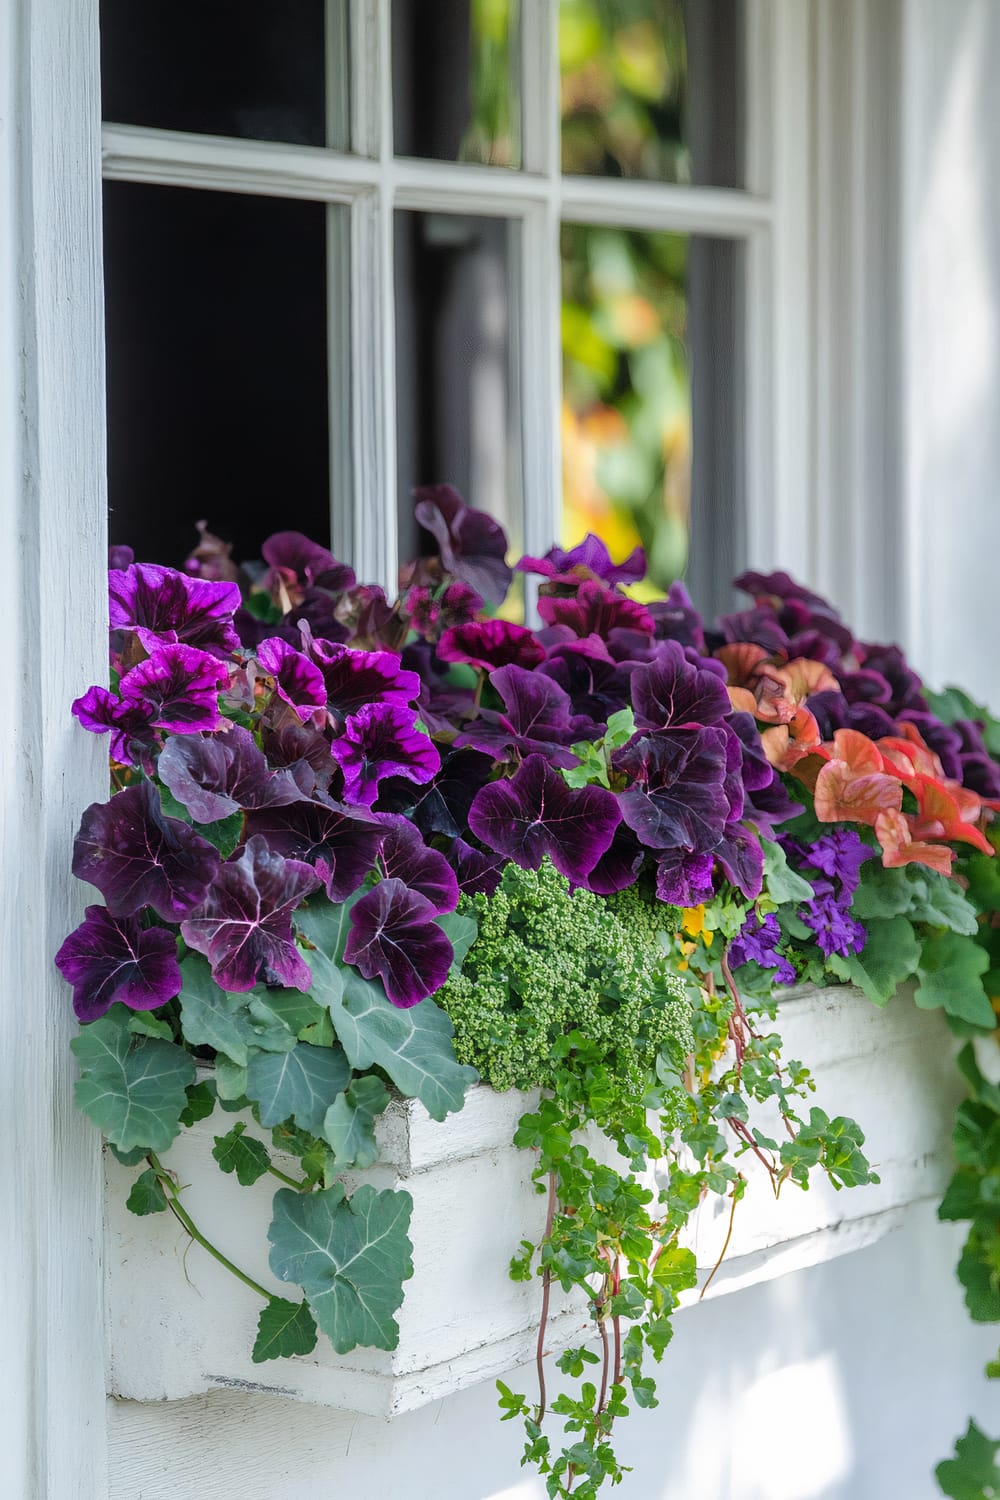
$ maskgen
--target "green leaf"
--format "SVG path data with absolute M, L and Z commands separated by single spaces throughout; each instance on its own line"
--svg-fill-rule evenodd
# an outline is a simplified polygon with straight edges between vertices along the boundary
M 174 1031 L 168 1022 L 149 1013 L 132 1013 L 129 1020 L 128 1025 L 129 1032 L 134 1035 L 160 1039 L 170 1042 L 174 1041 Z
M 847 959 L 835 954 L 828 959 L 828 968 L 841 978 L 855 984 L 877 1005 L 884 1006 L 899 986 L 914 974 L 920 955 L 920 946 L 911 923 L 906 917 L 899 915 L 886 920 L 872 920 L 868 925 L 868 937 L 862 953 L 849 955 Z
M 336 905 L 322 898 L 311 898 L 309 905 L 295 912 L 295 925 L 299 932 L 318 950 L 338 964 L 342 962 L 344 949 L 351 929 L 349 914 L 354 904 L 365 893 L 362 889 L 340 904 Z
M 969 881 L 969 896 L 978 911 L 985 912 L 1000 911 L 1000 859 L 995 855 L 989 855 L 974 849 L 966 855 L 963 861 L 964 871 Z
M 764 854 L 764 887 L 769 897 L 779 905 L 809 902 L 815 894 L 811 883 L 789 868 L 785 851 L 776 843 L 762 838 L 761 843 Z
M 301 1033 L 328 1019 L 325 1009 L 310 996 L 294 989 L 282 988 L 250 993 L 248 1008 L 254 1023 L 262 1027 L 283 1027 L 301 1040 Z
M 255 1024 L 249 1008 L 254 994 L 231 994 L 224 991 L 215 983 L 207 960 L 199 954 L 189 954 L 181 965 L 184 984 L 180 996 L 183 1032 L 188 1042 L 196 1046 L 209 1046 L 238 1066 L 246 1067 L 252 1047 L 275 1051 L 288 1050 L 295 1045 L 295 1037 L 281 1021 L 261 1025 Z
M 352 1067 L 360 1072 L 381 1067 L 403 1095 L 419 1099 L 433 1119 L 442 1121 L 449 1112 L 461 1109 L 467 1090 L 479 1077 L 473 1068 L 459 1064 L 454 1056 L 452 1022 L 445 1012 L 429 998 L 406 1010 L 391 1006 L 380 985 L 364 980 L 352 970 L 342 970 L 326 953 L 318 950 L 304 954 L 313 974 L 312 995 L 329 1007 L 334 1029 Z
M 259 1105 L 260 1122 L 265 1126 L 272 1126 L 293 1117 L 299 1127 L 313 1135 L 321 1135 L 327 1110 L 349 1081 L 351 1070 L 343 1049 L 338 1045 L 328 1048 L 316 1048 L 304 1043 L 296 1043 L 291 1051 L 283 1053 L 254 1053 L 247 1067 L 246 1094 Z
M 138 1164 L 148 1153 L 146 1147 L 140 1146 L 127 1151 L 122 1151 L 110 1142 L 109 1147 L 112 1154 L 121 1165 L 128 1167 Z M 182 1113 L 181 1120 L 184 1123 Z
M 946 932 L 926 938 L 923 943 L 918 968 L 920 984 L 915 993 L 916 1005 L 926 1009 L 941 1007 L 950 1014 L 976 1025 L 991 1029 L 995 1024 L 995 1015 L 980 978 L 989 966 L 988 955 L 982 947 L 956 933 Z
M 194 1064 L 189 1054 L 175 1044 L 156 1039 L 133 1038 L 128 1029 L 129 1011 L 122 1005 L 114 1005 L 104 1017 L 85 1026 L 70 1044 L 82 1071 L 75 1090 L 76 1106 L 123 1152 L 141 1146 L 158 1152 L 168 1148 L 180 1130 L 180 1115 L 186 1104 L 185 1088 L 194 1081 Z
M 224 1055 L 220 1054 L 215 1061 L 215 1079 L 218 1099 L 223 1109 L 232 1111 L 245 1108 L 247 1068 L 234 1063 Z
M 974 1223 L 965 1242 L 957 1268 L 958 1280 L 965 1289 L 965 1303 L 973 1320 L 979 1322 L 1000 1322 L 1000 1240 L 991 1225 L 985 1226 Z
M 478 933 L 478 923 L 474 917 L 453 912 L 437 918 L 439 925 L 451 942 L 454 952 L 454 958 L 448 977 L 453 977 L 460 973 L 466 957 Z
M 938 871 L 922 868 L 915 883 L 917 890 L 911 914 L 912 920 L 926 923 L 932 926 L 942 926 L 966 936 L 975 936 L 978 931 L 977 911 L 956 882 Z
M 1000 1443 L 987 1438 L 974 1422 L 970 1421 L 966 1434 L 956 1442 L 956 1457 L 943 1462 L 936 1467 L 935 1476 L 943 1494 L 953 1500 L 991 1500 L 1000 1495 L 1000 1469 L 997 1465 L 996 1458 Z
M 189 1127 L 201 1120 L 210 1117 L 214 1110 L 216 1099 L 216 1084 L 214 1080 L 207 1080 L 190 1085 L 186 1090 L 187 1102 L 179 1120 L 183 1126 Z
M 399 1330 L 394 1315 L 403 1301 L 403 1283 L 412 1275 L 411 1244 L 407 1236 L 413 1200 L 406 1193 L 360 1186 L 349 1200 L 341 1183 L 324 1190 L 307 1195 L 281 1188 L 274 1197 L 274 1215 L 269 1232 L 271 1270 L 281 1280 L 295 1282 L 303 1288 L 311 1311 L 338 1353 L 346 1353 L 360 1345 L 392 1350 L 398 1345 Z
M 216 1136 L 212 1154 L 224 1172 L 236 1174 L 238 1182 L 245 1187 L 251 1185 L 267 1172 L 270 1165 L 270 1156 L 265 1146 L 254 1138 L 245 1136 L 245 1122 L 236 1123 L 226 1135 Z
M 197 833 L 215 846 L 226 860 L 233 853 L 242 836 L 244 823 L 244 814 L 240 809 L 225 818 L 208 824 L 195 824 Z
M 274 1296 L 261 1311 L 258 1324 L 258 1333 L 252 1351 L 252 1362 L 259 1363 L 276 1358 L 283 1358 L 311 1353 L 317 1342 L 316 1325 L 306 1302 L 295 1303 Z
M 623 746 L 631 738 L 635 731 L 634 713 L 631 707 L 626 707 L 613 713 L 608 717 L 604 742 L 605 746 L 613 749 Z
M 369 1075 L 354 1078 L 344 1093 L 339 1095 L 326 1113 L 322 1134 L 335 1153 L 338 1169 L 352 1166 L 362 1169 L 372 1165 L 378 1158 L 378 1148 L 374 1134 L 375 1121 L 388 1105 L 390 1095 L 379 1078 Z
M 910 913 L 916 892 L 908 873 L 908 868 L 885 868 L 879 861 L 869 860 L 861 867 L 859 883 L 851 904 L 852 915 L 867 925 L 871 919 L 886 919 Z
M 126 1200 L 126 1208 L 138 1217 L 165 1211 L 168 1206 L 166 1196 L 155 1171 L 151 1168 L 143 1172 L 136 1180 Z

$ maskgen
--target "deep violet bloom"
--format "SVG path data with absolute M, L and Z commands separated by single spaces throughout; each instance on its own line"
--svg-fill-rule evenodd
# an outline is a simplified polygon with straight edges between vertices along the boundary
M 56 966 L 72 986 L 75 1016 L 84 1023 L 104 1015 L 112 1004 L 120 1002 L 134 1010 L 152 1010 L 174 998 L 183 987 L 174 934 L 160 927 L 143 928 L 137 916 L 114 919 L 103 905 L 87 906 L 83 923 L 66 938 L 55 957 Z
M 891 697 L 885 706 L 890 715 L 897 716 L 905 709 L 927 710 L 928 705 L 923 693 L 920 679 L 907 663 L 899 646 L 861 643 L 858 648 L 858 654 L 864 671 L 879 674 L 889 683 Z
M 549 677 L 511 664 L 492 673 L 490 681 L 504 705 L 504 713 L 485 709 L 455 740 L 456 746 L 473 748 L 503 761 L 515 751 L 523 757 L 535 752 L 544 753 L 552 765 L 568 769 L 577 764 L 577 758 L 569 748 L 570 744 L 598 737 L 601 727 L 586 717 L 570 715 L 570 699 L 559 685 Z
M 599 724 L 606 724 L 609 715 L 629 705 L 631 663 L 619 664 L 611 655 L 605 642 L 594 636 L 574 640 L 550 648 L 547 658 L 538 670 L 558 683 L 569 696 L 573 712 L 591 718 Z
M 645 858 L 645 851 L 625 823 L 620 823 L 616 829 L 610 846 L 600 857 L 583 883 L 586 888 L 599 895 L 609 895 L 632 885 L 636 880 Z
M 260 644 L 254 652 L 257 663 L 269 676 L 273 677 L 278 695 L 295 710 L 301 720 L 307 720 L 316 712 L 326 707 L 327 694 L 322 672 L 306 655 L 281 638 L 271 637 Z
M 484 606 L 484 599 L 468 583 L 456 579 L 448 584 L 440 598 L 438 619 L 441 624 L 448 628 L 469 623 Z
M 135 559 L 132 547 L 122 544 L 108 546 L 108 569 L 123 571 L 134 563 Z
M 163 815 L 158 794 L 151 782 L 145 781 L 116 793 L 107 803 L 93 803 L 85 812 L 74 844 L 73 875 L 98 887 L 113 917 L 129 916 L 148 904 L 164 921 L 175 922 L 199 905 L 217 875 L 220 862 L 218 851 L 185 822 Z
M 876 851 L 862 840 L 854 828 L 844 827 L 834 829 L 806 846 L 801 846 L 801 859 L 803 864 L 840 883 L 841 898 L 847 904 L 853 896 L 859 883 L 861 864 L 876 856 Z
M 294 531 L 283 531 L 272 534 L 262 546 L 262 557 L 272 570 L 295 581 L 301 587 L 318 587 L 333 592 L 342 592 L 354 587 L 357 578 L 350 567 L 337 561 L 329 551 L 300 532 Z
M 159 757 L 156 774 L 197 823 L 212 823 L 239 811 L 286 805 L 296 801 L 312 789 L 307 781 L 305 789 L 290 769 L 270 769 L 266 757 L 258 748 L 251 732 L 233 723 L 225 734 L 211 737 L 175 737 L 168 740 Z M 328 758 L 328 743 L 322 741 L 324 756 Z
M 837 618 L 837 612 L 823 597 L 809 590 L 795 580 L 785 571 L 778 570 L 768 574 L 752 571 L 746 571 L 734 579 L 733 587 L 753 596 L 755 601 L 775 599 L 782 602 L 799 601 L 826 615 Z
M 701 655 L 705 655 L 705 641 L 702 621 L 684 584 L 677 581 L 671 584 L 665 599 L 651 602 L 647 607 L 655 623 L 655 635 L 657 640 L 675 640 L 681 645 L 695 649 Z
M 122 571 L 112 570 L 109 575 L 109 617 L 112 630 L 134 630 L 147 652 L 164 643 L 181 643 L 225 656 L 240 644 L 231 621 L 241 602 L 239 589 L 234 583 L 209 581 L 190 577 L 176 570 L 152 564 L 133 564 Z
M 788 637 L 769 607 L 756 607 L 751 609 L 723 616 L 717 622 L 717 628 L 726 643 L 755 643 L 772 655 L 788 656 Z
M 713 855 L 709 853 L 692 854 L 680 849 L 663 851 L 657 860 L 656 881 L 656 891 L 659 899 L 672 905 L 684 907 L 696 906 L 711 899 L 714 893 L 713 872 Z
M 426 845 L 419 831 L 409 819 L 399 814 L 383 814 L 378 818 L 386 832 L 378 856 L 378 862 L 387 878 L 396 878 L 431 902 L 438 915 L 454 911 L 458 901 L 459 889 L 455 873 L 442 853 Z
M 151 722 L 155 727 L 181 734 L 218 730 L 225 723 L 219 709 L 218 697 L 229 681 L 229 670 L 218 658 L 203 650 L 179 644 L 156 646 L 149 657 L 134 667 L 121 678 L 119 690 L 123 702 L 129 706 L 151 714 Z
M 277 726 L 265 724 L 261 731 L 261 745 L 271 767 L 286 769 L 291 773 L 303 796 L 312 796 L 316 790 L 327 791 L 336 769 L 330 755 L 330 743 L 327 737 L 310 723 L 303 724 L 289 715 Z
M 573 884 L 582 884 L 610 844 L 621 817 L 618 798 L 611 792 L 593 785 L 572 790 L 541 754 L 528 755 L 512 779 L 490 783 L 478 792 L 469 810 L 469 828 L 484 844 L 526 869 L 538 869 L 547 854 L 556 868 Z
M 612 629 L 623 628 L 635 630 L 647 637 L 652 637 L 655 629 L 654 621 L 644 605 L 612 591 L 596 581 L 585 580 L 579 586 L 574 596 L 563 598 L 545 595 L 538 599 L 538 612 L 547 625 L 566 625 L 579 637 L 596 635 L 606 640 Z
M 452 839 L 464 835 L 468 828 L 468 812 L 477 791 L 493 778 L 494 768 L 492 758 L 470 749 L 452 750 L 444 749 L 441 769 L 430 784 L 420 790 L 409 784 L 397 783 L 399 790 L 406 792 L 408 805 L 399 805 L 388 796 L 383 800 L 387 810 L 406 811 L 427 838 L 436 833 Z M 388 790 L 387 784 L 383 783 L 383 794 Z
M 865 945 L 867 934 L 865 927 L 850 914 L 848 901 L 843 892 L 836 894 L 831 881 L 816 882 L 814 898 L 800 908 L 798 914 L 814 934 L 817 945 L 827 958 L 835 954 L 845 957 L 861 952 Z
M 760 895 L 763 884 L 763 851 L 758 837 L 742 823 L 731 821 L 726 824 L 722 838 L 712 851 L 717 862 L 729 882 L 749 900 L 754 900 Z
M 736 967 L 751 961 L 766 969 L 774 969 L 776 982 L 788 984 L 794 983 L 796 976 L 793 966 L 776 948 L 782 937 L 778 920 L 773 912 L 762 918 L 754 911 L 750 911 L 739 932 L 732 940 L 729 947 L 729 958 L 732 966 Z
M 307 642 L 309 654 L 323 677 L 328 711 L 338 723 L 371 704 L 390 704 L 404 707 L 418 697 L 421 685 L 418 674 L 402 669 L 399 656 L 391 651 L 366 651 L 320 639 L 311 639 Z
M 545 649 L 537 640 L 532 631 L 523 626 L 496 618 L 451 627 L 444 631 L 435 648 L 440 660 L 464 662 L 483 669 L 492 670 L 512 664 L 529 669 L 535 667 L 545 659 Z
M 216 982 L 227 992 L 246 992 L 260 980 L 308 991 L 313 976 L 295 945 L 291 922 L 292 912 L 319 884 L 319 877 L 308 865 L 273 852 L 262 837 L 251 837 L 239 854 L 221 865 L 203 903 L 180 925 L 184 941 L 209 959 Z
M 439 989 L 447 977 L 454 955 L 450 940 L 435 921 L 435 907 L 425 897 L 408 888 L 398 879 L 385 879 L 354 903 L 349 912 L 351 927 L 344 950 L 344 960 L 356 966 L 366 979 L 381 978 L 388 998 L 396 1007 L 409 1008 Z
M 472 588 L 484 599 L 498 605 L 502 603 L 510 586 L 512 571 L 506 563 L 507 539 L 502 527 L 485 513 L 468 507 L 454 488 L 447 484 L 419 488 L 414 492 L 416 521 L 436 539 L 445 571 Z
M 685 728 L 638 736 L 614 755 L 613 768 L 628 775 L 631 783 L 619 796 L 622 817 L 644 845 L 656 849 L 682 848 L 692 852 L 709 852 L 719 843 L 731 810 L 725 787 L 729 738 L 722 726 L 703 728 Z
M 661 729 L 686 725 L 714 725 L 729 717 L 731 705 L 726 686 L 715 671 L 694 666 L 687 660 L 684 648 L 675 642 L 667 641 L 660 647 L 654 660 L 635 669 L 632 674 L 632 699 L 637 727 L 648 729 Z
M 136 740 L 150 747 L 155 741 L 151 726 L 155 710 L 151 704 L 124 703 L 107 689 L 94 685 L 72 704 L 72 712 L 84 728 L 93 733 L 110 733 L 109 751 L 112 760 L 122 764 L 133 763 L 132 743 Z
M 614 564 L 604 540 L 589 532 L 582 542 L 568 551 L 553 546 L 542 558 L 524 556 L 516 565 L 517 570 L 538 574 L 551 581 L 577 583 L 581 577 L 597 579 L 607 584 L 640 582 L 646 575 L 646 558 L 642 546 L 638 547 L 620 564 Z
M 984 799 L 993 800 L 1000 799 L 1000 766 L 989 754 L 963 754 L 960 759 L 961 769 L 961 779 L 964 785 Z
M 374 867 L 377 855 L 386 837 L 386 829 L 369 814 L 318 794 L 314 799 L 296 801 L 287 806 L 267 808 L 248 814 L 246 828 L 247 837 L 261 836 L 276 853 L 313 865 L 322 880 L 331 901 L 342 902 L 357 890 Z
M 401 776 L 420 785 L 430 781 L 440 767 L 440 756 L 437 748 L 427 735 L 415 728 L 415 714 L 410 710 L 392 703 L 379 702 L 366 705 L 348 719 L 341 735 L 331 743 L 331 755 L 343 771 L 345 799 L 363 806 L 372 806 L 378 794 L 378 783 L 389 776 Z

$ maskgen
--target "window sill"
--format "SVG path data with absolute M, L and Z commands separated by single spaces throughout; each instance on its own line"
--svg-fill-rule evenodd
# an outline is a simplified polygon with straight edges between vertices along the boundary
M 506 1268 L 522 1237 L 540 1232 L 545 1206 L 530 1184 L 531 1156 L 510 1145 L 515 1126 L 530 1097 L 472 1089 L 463 1111 L 437 1124 L 413 1101 L 392 1105 L 381 1125 L 381 1162 L 363 1177 L 378 1187 L 404 1186 L 415 1200 L 411 1231 L 415 1271 L 398 1317 L 401 1338 L 394 1353 L 362 1349 L 341 1357 L 322 1344 L 308 1357 L 255 1366 L 250 1359 L 259 1305 L 254 1297 L 194 1245 L 167 1214 L 138 1219 L 123 1207 L 132 1174 L 106 1153 L 106 1299 L 111 1395 L 136 1400 L 178 1399 L 222 1387 L 256 1391 L 372 1415 L 392 1416 L 501 1375 L 534 1357 L 540 1285 L 511 1283 Z M 950 1037 L 939 1014 L 918 1011 L 905 995 L 880 1012 L 855 990 L 839 989 L 794 991 L 783 1003 L 780 1020 L 787 1058 L 803 1058 L 815 1072 L 818 1106 L 855 1117 L 867 1135 L 866 1150 L 882 1181 L 877 1186 L 838 1192 L 823 1178 L 804 1193 L 787 1186 L 776 1204 L 764 1173 L 744 1157 L 750 1187 L 737 1212 L 730 1248 L 706 1295 L 722 1295 L 863 1248 L 898 1226 L 909 1204 L 940 1194 L 950 1173 L 948 1142 L 957 1087 Z M 166 1158 L 185 1187 L 185 1205 L 223 1251 L 278 1294 L 290 1295 L 265 1269 L 273 1183 L 244 1188 L 220 1172 L 209 1152 L 220 1127 L 217 1115 L 184 1134 Z M 697 1213 L 691 1239 L 704 1283 L 719 1253 L 728 1227 L 728 1205 L 716 1199 Z M 580 1339 L 586 1321 L 581 1309 L 563 1302 L 555 1304 L 546 1346 L 555 1352 Z

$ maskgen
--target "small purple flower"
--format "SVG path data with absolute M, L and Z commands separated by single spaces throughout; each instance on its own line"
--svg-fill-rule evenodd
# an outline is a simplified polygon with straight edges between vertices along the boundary
M 146 1011 L 155 1009 L 180 993 L 183 979 L 177 958 L 175 937 L 161 927 L 143 928 L 137 915 L 114 919 L 103 905 L 88 905 L 83 923 L 65 939 L 55 958 L 56 967 L 73 987 L 73 1002 L 76 1018 L 85 1023 L 104 1015 L 113 1003 L 120 1002 L 134 1010 Z
M 777 949 L 781 934 L 777 918 L 772 912 L 761 919 L 755 911 L 751 911 L 747 915 L 742 927 L 729 946 L 729 958 L 733 968 L 752 961 L 764 968 L 776 970 L 775 978 L 777 982 L 788 984 L 795 982 L 796 976 L 793 966 Z
M 119 690 L 123 701 L 128 707 L 151 713 L 151 721 L 154 726 L 181 734 L 217 730 L 225 724 L 218 706 L 219 693 L 228 685 L 229 675 L 226 666 L 210 653 L 180 644 L 156 646 L 148 659 L 138 664 L 121 679 Z
M 483 893 L 492 896 L 499 885 L 506 860 L 503 856 L 493 853 L 487 854 L 471 845 L 459 836 L 452 841 L 448 856 L 454 869 L 460 890 L 467 894 Z
M 553 546 L 542 558 L 524 556 L 516 565 L 518 571 L 535 573 L 555 582 L 578 582 L 581 577 L 598 579 L 607 584 L 640 582 L 646 575 L 646 558 L 642 546 L 638 547 L 620 564 L 614 564 L 605 542 L 593 533 L 588 533 L 582 542 L 568 551 Z
M 524 669 L 533 668 L 545 659 L 545 651 L 532 631 L 523 626 L 496 618 L 451 627 L 443 633 L 436 648 L 440 660 L 465 662 L 485 670 L 493 670 L 513 664 Z
M 435 920 L 435 907 L 425 897 L 409 889 L 399 879 L 391 878 L 382 881 L 353 905 L 349 915 L 351 930 L 344 949 L 344 960 L 356 966 L 366 979 L 381 978 L 388 998 L 396 1007 L 409 1008 L 436 991 L 446 979 L 454 957 L 451 942 Z
M 94 686 L 72 704 L 72 712 L 84 728 L 93 733 L 111 733 L 109 748 L 111 759 L 121 764 L 131 764 L 135 762 L 131 747 L 134 740 L 149 746 L 155 739 L 150 730 L 155 711 L 152 705 L 124 703 L 107 689 Z
M 415 716 L 411 710 L 392 703 L 379 702 L 369 704 L 352 714 L 346 723 L 343 732 L 331 745 L 331 755 L 344 773 L 344 793 L 346 800 L 370 807 L 377 798 L 379 781 L 391 776 L 400 776 L 419 784 L 429 782 L 441 766 L 438 749 L 427 735 L 415 728 Z
M 304 722 L 316 712 L 325 708 L 327 696 L 322 672 L 307 656 L 280 638 L 272 637 L 259 644 L 254 653 L 257 663 L 273 679 L 278 696 L 291 706 Z
M 122 571 L 112 570 L 109 575 L 109 615 L 112 630 L 134 630 L 147 651 L 165 643 L 181 643 L 225 655 L 240 644 L 231 621 L 241 602 L 238 586 L 229 582 L 214 582 L 190 577 L 176 570 L 152 564 L 133 564 Z
M 814 898 L 799 909 L 799 916 L 814 932 L 817 945 L 827 958 L 835 954 L 845 957 L 862 952 L 868 935 L 863 925 L 851 915 L 847 906 L 834 892 L 832 882 L 816 882 Z
M 861 865 L 876 854 L 875 850 L 865 843 L 854 829 L 845 827 L 836 829 L 817 839 L 802 851 L 803 863 L 830 878 L 840 881 L 840 897 L 846 905 L 853 896 L 859 883 Z
M 392 651 L 365 651 L 319 639 L 309 639 L 308 644 L 309 654 L 322 676 L 325 686 L 325 703 L 332 717 L 339 722 L 374 704 L 391 704 L 404 707 L 418 697 L 421 686 L 419 674 L 402 669 L 399 656 Z
M 280 575 L 301 587 L 318 586 L 336 593 L 353 587 L 356 581 L 353 570 L 337 561 L 328 550 L 298 531 L 284 531 L 270 535 L 263 545 L 261 554 L 274 574 Z M 265 580 L 269 587 L 273 578 Z

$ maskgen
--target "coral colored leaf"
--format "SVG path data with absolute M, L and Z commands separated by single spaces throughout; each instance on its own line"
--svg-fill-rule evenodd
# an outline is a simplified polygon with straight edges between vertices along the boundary
M 883 850 L 883 864 L 888 868 L 896 868 L 912 863 L 922 864 L 945 875 L 950 875 L 955 856 L 954 852 L 944 844 L 933 844 L 926 841 L 913 839 L 910 819 L 902 813 L 892 811 L 879 814 L 874 823 L 876 835 Z
M 342 1185 L 307 1195 L 283 1188 L 274 1197 L 274 1217 L 269 1231 L 271 1271 L 281 1280 L 302 1286 L 312 1314 L 339 1354 L 347 1353 L 360 1345 L 390 1350 L 398 1345 L 399 1330 L 394 1315 L 403 1301 L 403 1284 L 412 1274 L 412 1246 L 407 1235 L 413 1202 L 406 1192 L 358 1187 L 349 1200 Z
M 896 778 L 880 770 L 866 771 L 857 769 L 844 759 L 829 760 L 820 770 L 815 784 L 814 797 L 816 817 L 822 822 L 855 821 L 874 827 L 879 816 L 885 813 L 899 813 L 902 806 L 902 786 Z
M 312 1353 L 318 1339 L 316 1325 L 306 1302 L 296 1303 L 273 1296 L 260 1312 L 257 1335 L 252 1352 L 252 1362 L 259 1363 L 276 1358 L 284 1358 Z

